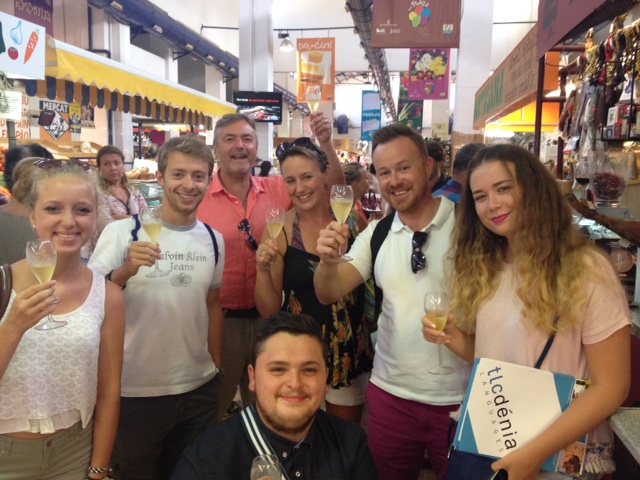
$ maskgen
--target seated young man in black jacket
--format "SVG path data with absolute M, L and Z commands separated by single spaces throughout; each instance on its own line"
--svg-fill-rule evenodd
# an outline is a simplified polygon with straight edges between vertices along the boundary
M 322 479 L 377 480 L 378 476 L 372 456 L 367 445 L 366 433 L 358 426 L 319 410 L 325 395 L 327 373 L 326 360 L 326 346 L 316 322 L 309 316 L 279 312 L 271 317 L 259 331 L 253 345 L 251 363 L 248 369 L 250 383 L 248 388 L 256 394 L 256 403 L 241 413 L 207 430 L 185 450 L 174 472 L 172 480 L 204 479 L 213 480 L 249 478 L 253 458 L 263 453 L 275 453 L 289 478 Z

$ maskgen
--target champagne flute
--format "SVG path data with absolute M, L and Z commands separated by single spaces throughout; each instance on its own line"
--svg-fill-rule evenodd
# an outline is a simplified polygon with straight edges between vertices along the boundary
M 266 222 L 268 231 L 271 239 L 276 242 L 279 235 L 283 228 L 285 220 L 285 214 L 286 212 L 284 208 L 274 207 L 270 207 L 267 211 L 266 218 Z M 276 259 L 277 258 L 273 257 L 269 264 L 272 265 L 275 263 Z
M 44 283 L 50 281 L 54 272 L 57 258 L 57 252 L 53 243 L 49 240 L 37 240 L 27 242 L 26 249 L 26 259 L 34 275 L 40 283 Z M 40 330 L 48 330 L 58 328 L 67 324 L 67 321 L 54 320 L 51 314 L 49 314 L 45 323 L 37 325 L 33 328 Z
M 436 329 L 443 331 L 446 325 L 450 309 L 449 299 L 446 293 L 442 292 L 426 292 L 424 299 L 424 308 L 428 320 L 434 324 Z M 456 368 L 444 365 L 443 360 L 443 349 L 445 348 L 442 344 L 438 344 L 438 366 L 428 370 L 429 373 L 439 375 L 448 374 L 454 372 Z
M 253 459 L 250 476 L 250 480 L 282 480 L 283 477 L 282 468 L 277 456 L 270 454 L 264 454 L 258 456 Z
M 271 239 L 275 242 L 283 228 L 285 220 L 285 209 L 277 207 L 270 207 L 267 212 L 266 217 L 267 228 Z
M 305 87 L 305 96 L 306 102 L 310 108 L 310 112 L 316 112 L 322 99 L 322 87 L 318 84 L 311 84 Z
M 333 213 L 336 219 L 341 225 L 345 224 L 353 206 L 354 198 L 352 187 L 348 185 L 332 185 L 330 193 L 330 202 Z M 339 247 L 339 252 L 340 258 L 336 261 L 348 261 L 352 260 L 351 257 L 342 254 L 342 247 Z
M 161 232 L 163 223 L 161 215 L 160 207 L 152 208 L 148 207 L 140 209 L 139 217 L 142 227 L 152 243 L 158 244 L 158 240 Z M 146 275 L 147 277 L 152 278 L 160 277 L 168 275 L 171 272 L 160 270 L 158 261 L 156 259 L 154 271 Z

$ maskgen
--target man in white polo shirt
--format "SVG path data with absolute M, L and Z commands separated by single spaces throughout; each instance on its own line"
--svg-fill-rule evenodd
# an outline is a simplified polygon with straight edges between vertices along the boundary
M 374 365 L 367 395 L 369 418 L 369 443 L 381 478 L 388 480 L 418 479 L 426 449 L 439 480 L 445 479 L 447 464 L 447 435 L 450 422 L 449 413 L 457 408 L 464 394 L 470 371 L 464 362 L 448 351 L 444 352 L 445 363 L 456 368 L 452 374 L 434 375 L 428 371 L 438 365 L 437 346 L 423 342 L 420 321 L 424 314 L 423 299 L 426 292 L 446 290 L 444 279 L 444 262 L 455 220 L 454 204 L 446 198 L 432 198 L 428 181 L 436 167 L 432 158 L 428 154 L 422 137 L 410 128 L 400 125 L 390 125 L 378 131 L 373 138 L 373 159 L 383 196 L 395 211 L 391 219 L 374 221 L 358 237 L 348 253 L 353 261 L 337 263 L 338 248 L 347 246 L 348 227 L 333 222 L 319 234 L 317 250 L 321 260 L 314 277 L 315 291 L 322 303 L 331 303 L 373 275 L 383 294 Z M 380 221 L 387 231 L 374 263 L 372 257 L 372 235 Z

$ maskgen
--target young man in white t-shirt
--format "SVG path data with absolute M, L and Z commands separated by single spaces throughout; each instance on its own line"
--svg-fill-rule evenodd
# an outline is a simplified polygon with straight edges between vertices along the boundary
M 88 265 L 97 272 L 105 275 L 124 289 L 126 304 L 126 326 L 120 421 L 112 459 L 114 479 L 168 479 L 184 447 L 207 427 L 216 423 L 220 383 L 221 353 L 223 318 L 220 300 L 225 253 L 223 237 L 196 219 L 196 211 L 209 185 L 214 162 L 211 149 L 194 136 L 170 139 L 159 151 L 157 179 L 163 190 L 161 213 L 163 226 L 158 242 L 153 244 L 135 217 L 110 223 L 101 235 Z

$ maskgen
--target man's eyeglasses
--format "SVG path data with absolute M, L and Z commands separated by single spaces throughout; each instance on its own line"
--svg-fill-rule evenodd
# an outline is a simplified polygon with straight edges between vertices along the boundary
M 324 157 L 326 156 L 324 152 L 308 137 L 302 137 L 290 142 L 285 142 L 279 145 L 276 150 L 276 156 L 279 161 L 283 161 L 287 156 L 290 150 L 296 147 L 305 148 L 313 151 Z
M 59 159 L 54 159 L 40 158 L 32 164 L 39 168 L 46 170 L 54 168 L 58 168 L 64 165 L 72 165 L 77 166 L 85 170 L 90 170 L 91 166 L 89 162 L 81 161 L 76 159 L 72 159 L 64 161 Z
M 238 224 L 238 229 L 246 235 L 246 243 L 248 248 L 252 251 L 257 251 L 258 247 L 258 244 L 254 236 L 252 235 L 250 223 L 249 223 L 248 219 L 244 219 Z
M 412 244 L 411 267 L 414 274 L 423 269 L 426 268 L 427 264 L 426 258 L 424 254 L 421 249 L 425 244 L 427 240 L 429 235 L 427 232 L 418 231 L 413 233 Z

